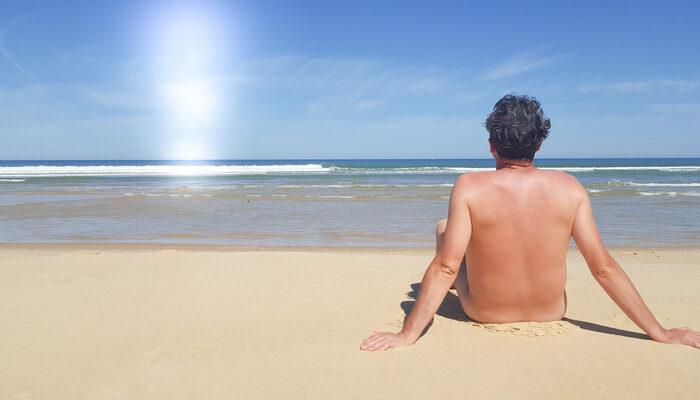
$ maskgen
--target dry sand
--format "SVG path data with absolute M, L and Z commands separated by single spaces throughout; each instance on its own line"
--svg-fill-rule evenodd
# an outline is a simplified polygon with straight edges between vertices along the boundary
M 688 347 L 657 344 L 647 339 L 612 303 L 594 281 L 577 252 L 570 253 L 567 289 L 569 300 L 568 321 L 545 324 L 484 325 L 464 321 L 453 295 L 449 296 L 427 334 L 416 345 L 382 353 L 360 352 L 359 342 L 374 329 L 398 329 L 431 255 L 427 252 L 327 251 L 219 251 L 215 249 L 165 249 L 123 246 L 5 246 L 0 249 L 0 399 L 253 399 L 257 398 L 460 399 L 568 399 L 572 398 L 657 399 L 696 399 L 700 397 L 700 351 Z M 700 327 L 700 250 L 643 250 L 614 252 L 659 320 L 667 327 L 682 326 Z

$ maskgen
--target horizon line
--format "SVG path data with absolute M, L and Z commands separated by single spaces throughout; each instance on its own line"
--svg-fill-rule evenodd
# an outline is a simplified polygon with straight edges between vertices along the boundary
M 495 160 L 491 157 L 475 158 L 429 157 L 417 158 L 408 158 L 392 157 L 390 158 L 223 158 L 201 159 L 178 159 L 156 158 L 115 158 L 93 159 L 87 158 L 65 159 L 0 159 L 0 162 L 43 161 L 51 162 L 70 161 L 156 161 L 160 162 L 165 161 L 188 162 L 217 161 L 384 161 L 429 160 L 438 161 L 471 160 Z M 700 159 L 700 155 L 696 156 L 650 156 L 634 157 L 630 156 L 616 157 L 536 157 L 533 161 L 542 160 L 560 160 L 564 159 L 573 160 L 589 160 L 593 159 L 602 160 L 627 159 Z

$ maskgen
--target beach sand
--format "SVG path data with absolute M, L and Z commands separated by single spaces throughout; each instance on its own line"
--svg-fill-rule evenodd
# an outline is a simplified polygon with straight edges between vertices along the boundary
M 120 245 L 24 246 L 0 246 L 0 399 L 325 399 L 329 398 L 388 399 L 565 399 L 582 398 L 639 399 L 697 399 L 700 394 L 700 351 L 688 347 L 658 344 L 647 339 L 598 287 L 578 252 L 572 250 L 568 259 L 568 320 L 545 324 L 481 325 L 465 321 L 454 295 L 449 295 L 426 335 L 416 345 L 381 353 L 361 352 L 358 345 L 373 330 L 398 330 L 432 254 L 427 251 L 318 250 L 314 251 L 231 251 L 213 248 L 174 248 Z M 636 284 L 647 303 L 665 327 L 688 326 L 700 329 L 700 250 L 616 250 L 614 254 Z

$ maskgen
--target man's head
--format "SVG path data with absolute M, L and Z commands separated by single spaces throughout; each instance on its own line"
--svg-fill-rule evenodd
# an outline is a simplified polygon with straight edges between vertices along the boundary
M 500 99 L 495 105 L 493 110 L 486 120 L 485 125 L 488 132 L 492 151 L 501 159 L 510 160 L 533 160 L 535 152 L 539 150 L 541 144 L 548 135 L 551 125 L 549 119 L 545 117 L 538 101 L 532 97 L 509 94 Z

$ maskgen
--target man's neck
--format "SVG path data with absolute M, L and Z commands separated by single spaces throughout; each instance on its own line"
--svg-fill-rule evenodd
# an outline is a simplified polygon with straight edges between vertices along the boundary
M 534 161 L 520 160 L 508 160 L 496 159 L 496 170 L 503 169 L 522 170 L 535 168 L 533 162 Z

